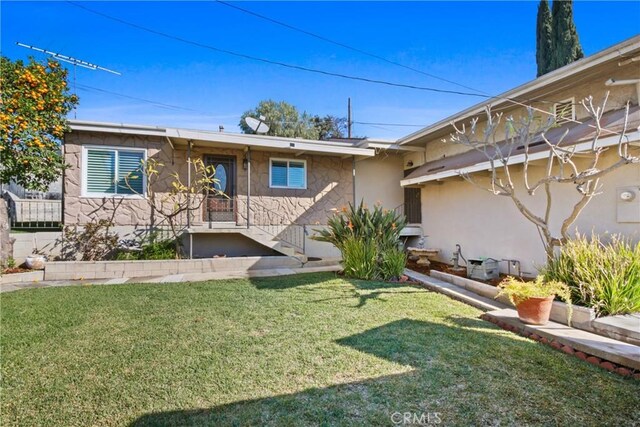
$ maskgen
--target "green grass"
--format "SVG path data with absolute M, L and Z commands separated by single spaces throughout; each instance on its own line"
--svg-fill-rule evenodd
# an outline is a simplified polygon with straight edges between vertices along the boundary
M 313 274 L 288 277 L 181 284 L 147 284 L 31 289 L 1 295 L 2 392 L 2 426 L 125 425 L 143 426 L 170 425 L 391 425 L 392 412 L 438 413 L 443 425 L 631 425 L 640 423 L 640 381 L 619 377 L 550 348 L 499 329 L 478 319 L 480 311 L 417 287 L 340 279 L 331 274 Z

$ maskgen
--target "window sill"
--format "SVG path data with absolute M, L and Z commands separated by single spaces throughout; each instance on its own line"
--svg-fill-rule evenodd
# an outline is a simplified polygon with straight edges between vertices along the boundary
M 140 200 L 147 200 L 147 196 L 135 195 L 129 195 L 107 194 L 86 194 L 79 197 L 85 199 L 119 199 Z
M 295 190 L 305 190 L 308 188 L 306 187 L 297 187 L 279 186 L 274 186 L 270 185 L 269 188 L 272 189 L 276 189 Z

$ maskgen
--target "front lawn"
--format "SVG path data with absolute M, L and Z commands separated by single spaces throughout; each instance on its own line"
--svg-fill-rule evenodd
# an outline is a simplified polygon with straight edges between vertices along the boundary
M 180 284 L 149 284 L 52 288 L 19 291 L 1 295 L 2 425 L 137 425 L 392 425 L 392 413 L 412 413 L 448 425 L 638 425 L 640 421 L 640 381 L 622 378 L 540 344 L 502 330 L 477 318 L 481 311 L 418 287 L 341 279 L 331 274 L 309 274 L 287 277 Z

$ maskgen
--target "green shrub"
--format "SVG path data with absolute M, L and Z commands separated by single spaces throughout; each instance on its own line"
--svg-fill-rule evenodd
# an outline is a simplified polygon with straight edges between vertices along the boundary
M 6 268 L 7 268 L 11 269 L 16 267 L 16 263 L 15 259 L 11 256 L 9 256 L 6 260 Z
M 597 316 L 602 316 L 640 312 L 640 243 L 633 245 L 621 236 L 613 235 L 608 243 L 601 241 L 600 237 L 594 234 L 589 240 L 584 236 L 579 235 L 564 245 L 560 253 L 542 270 L 546 280 L 555 280 L 565 282 L 570 288 L 574 302 L 595 309 Z
M 406 263 L 406 257 L 402 251 L 398 249 L 401 245 L 400 233 L 406 224 L 405 216 L 384 209 L 379 205 L 374 206 L 373 210 L 368 209 L 362 201 L 357 207 L 352 205 L 339 211 L 328 220 L 328 228 L 314 231 L 319 233 L 311 238 L 315 240 L 332 243 L 341 251 L 345 275 L 362 279 L 381 277 L 387 280 L 401 275 Z
M 406 265 L 407 259 L 406 253 L 404 251 L 397 248 L 392 248 L 381 254 L 380 267 L 380 273 L 383 279 L 387 280 L 394 279 L 398 279 L 402 275 Z
M 171 239 L 164 240 L 156 241 L 155 240 L 145 245 L 144 244 L 140 253 L 141 259 L 150 260 L 177 259 L 176 255 L 175 242 Z
M 177 258 L 176 254 L 175 243 L 172 239 L 164 239 L 158 240 L 158 233 L 150 233 L 150 235 L 142 241 L 140 251 L 119 251 L 115 259 L 122 260 L 160 260 L 175 259 Z
M 372 240 L 353 236 L 348 236 L 342 243 L 343 264 L 345 276 L 368 280 L 372 280 L 378 278 L 378 255 L 376 246 Z
M 315 240 L 332 243 L 340 250 L 346 239 L 353 236 L 359 238 L 374 240 L 380 251 L 398 247 L 400 240 L 400 233 L 407 223 L 403 215 L 397 215 L 393 210 L 385 210 L 379 205 L 375 205 L 373 210 L 369 210 L 361 201 L 357 207 L 351 204 L 346 208 L 332 216 L 328 221 L 328 229 L 316 230 L 319 235 L 313 236 Z

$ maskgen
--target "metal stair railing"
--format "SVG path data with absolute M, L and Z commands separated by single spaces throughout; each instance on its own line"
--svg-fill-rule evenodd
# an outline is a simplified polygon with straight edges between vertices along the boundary
M 406 204 L 402 203 L 394 208 L 393 210 L 397 216 L 404 216 L 406 222 L 405 205 Z
M 292 223 L 288 218 L 256 201 L 251 199 L 251 212 L 252 216 L 250 225 L 264 232 L 276 240 L 280 241 L 292 247 L 302 253 L 306 252 L 305 251 L 306 226 Z

